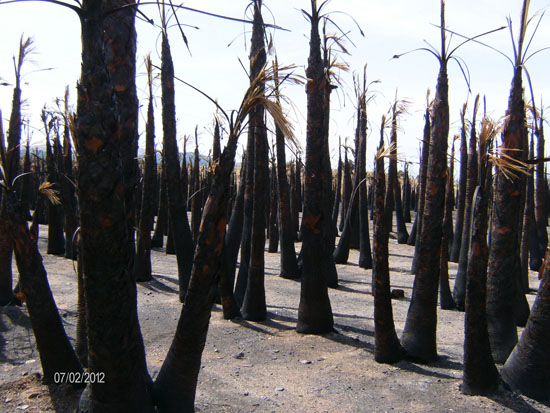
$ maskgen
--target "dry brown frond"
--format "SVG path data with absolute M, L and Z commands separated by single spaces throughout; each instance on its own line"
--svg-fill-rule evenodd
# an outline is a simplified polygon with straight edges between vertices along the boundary
M 521 173 L 528 176 L 530 175 L 530 166 L 523 162 L 516 159 L 505 153 L 507 151 L 511 151 L 501 148 L 500 148 L 491 153 L 487 155 L 490 162 L 508 179 L 517 179 Z
M 47 181 L 45 181 L 40 185 L 39 189 L 39 193 L 40 193 L 46 197 L 53 205 L 60 205 L 61 201 L 59 196 L 59 192 L 57 190 L 53 189 L 53 184 Z
M 397 160 L 397 156 L 395 153 L 396 147 L 395 143 L 391 143 L 389 146 L 380 148 L 379 149 L 377 153 L 377 161 L 381 158 L 387 158 L 393 160 Z

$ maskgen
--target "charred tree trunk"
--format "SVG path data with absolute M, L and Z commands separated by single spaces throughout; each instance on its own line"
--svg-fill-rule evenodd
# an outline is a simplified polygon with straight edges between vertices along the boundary
M 279 203 L 279 223 L 280 245 L 281 252 L 280 255 L 280 275 L 282 278 L 293 279 L 300 277 L 294 242 L 296 232 L 293 228 L 291 215 L 290 200 L 291 195 L 287 179 L 286 168 L 285 138 L 281 129 L 276 127 L 277 170 Z
M 395 330 L 391 300 L 389 266 L 388 259 L 389 255 L 388 246 L 388 233 L 384 216 L 386 211 L 384 206 L 385 190 L 384 158 L 380 155 L 383 151 L 383 125 L 376 167 L 375 188 L 374 247 L 373 253 L 374 257 L 373 280 L 374 308 L 375 342 L 374 359 L 380 363 L 394 363 L 404 358 L 405 352 L 399 341 Z M 382 125 L 386 122 L 383 118 Z
M 548 400 L 550 393 L 550 354 L 548 350 L 550 346 L 550 265 L 546 265 L 544 273 L 527 325 L 522 334 L 519 342 L 507 360 L 501 371 L 502 377 L 507 384 L 514 389 L 531 398 L 541 401 Z
M 476 119 L 479 95 L 475 99 L 472 124 L 471 125 L 468 162 L 468 176 L 466 186 L 466 192 L 464 221 L 459 258 L 459 262 L 453 292 L 454 299 L 458 309 L 462 311 L 464 310 L 466 290 L 466 274 L 468 266 L 468 260 L 471 237 L 471 222 L 473 197 L 475 189 L 478 184 L 478 163 L 477 142 Z
M 520 265 L 518 229 L 520 213 L 522 209 L 521 200 L 521 178 L 507 178 L 500 171 L 497 176 L 497 183 L 495 187 L 495 202 L 493 208 L 493 218 L 490 237 L 489 263 L 487 289 L 487 308 L 489 333 L 493 355 L 497 363 L 504 363 L 517 343 L 517 332 L 515 320 L 516 293 L 518 274 L 521 270 Z M 505 151 L 506 155 L 515 159 L 521 159 L 527 134 L 522 81 L 522 66 L 518 66 L 515 70 L 511 88 L 507 117 L 502 135 L 502 145 L 501 150 Z
M 325 119 L 326 113 L 325 84 L 328 80 L 324 72 L 324 67 L 320 47 L 319 25 L 320 13 L 316 0 L 311 0 L 312 12 L 311 17 L 310 52 L 306 74 L 308 80 L 306 88 L 307 98 L 307 131 L 304 206 L 302 232 L 303 241 L 302 252 L 303 268 L 297 328 L 299 333 L 321 334 L 333 331 L 333 317 L 327 287 L 327 260 L 332 257 L 327 257 L 326 226 L 324 220 L 331 219 L 330 211 L 326 210 L 327 202 L 323 202 L 323 178 L 330 171 L 323 171 L 324 164 L 323 160 L 325 140 Z
M 338 165 L 336 181 L 335 196 L 332 212 L 332 218 L 335 228 L 337 228 L 338 222 L 338 214 L 341 201 L 342 181 L 342 176 L 343 168 L 341 156 L 341 143 L 339 143 L 339 152 Z
M 347 154 L 347 149 L 346 147 L 344 158 L 343 176 L 343 180 L 342 203 L 340 213 L 340 222 L 338 228 L 342 233 L 344 227 L 350 202 L 352 190 L 352 183 L 350 167 Z
M 174 86 L 174 71 L 169 42 L 165 32 L 162 37 L 162 56 L 161 75 L 162 97 L 163 150 L 165 163 L 167 198 L 169 223 L 175 247 L 178 266 L 179 293 L 181 302 L 183 302 L 187 291 L 193 263 L 194 245 L 191 231 L 186 211 L 186 201 L 183 196 L 176 136 L 176 128 Z
M 415 236 L 416 234 L 415 240 L 411 243 L 412 239 L 408 241 L 409 245 L 414 245 L 415 247 L 413 259 L 411 266 L 411 273 L 416 274 L 419 265 L 420 243 L 420 238 L 424 212 L 426 188 L 427 175 L 431 146 L 431 129 L 430 108 L 427 106 L 425 114 L 425 121 L 422 146 L 422 151 L 419 177 L 420 181 L 416 215 L 415 218 Z
M 466 200 L 466 193 L 468 170 L 468 159 L 467 134 L 465 119 L 465 114 L 466 106 L 465 104 L 461 112 L 461 124 L 462 122 L 461 133 L 460 160 L 459 182 L 458 189 L 458 198 L 454 234 L 450 257 L 450 261 L 458 264 L 462 239 Z
M 152 239 L 152 248 L 162 248 L 164 241 L 164 235 L 166 234 L 167 224 L 167 206 L 166 187 L 165 172 L 164 161 L 162 161 L 161 170 L 158 181 L 160 189 L 159 192 L 159 200 L 157 212 L 157 216 L 155 228 Z
M 20 299 L 26 303 L 43 370 L 44 384 L 56 384 L 55 373 L 82 373 L 82 368 L 65 332 L 61 318 L 59 314 L 47 279 L 47 275 L 37 245 L 32 238 L 27 225 L 26 213 L 22 210 L 14 192 L 4 192 L 4 204 L 2 210 L 2 215 L 8 223 L 8 235 L 11 241 L 20 275 L 19 282 L 20 291 L 18 293 Z
M 243 155 L 241 166 L 238 192 L 236 196 L 231 214 L 231 218 L 229 222 L 227 232 L 225 236 L 225 250 L 227 262 L 227 283 L 233 291 L 234 290 L 236 266 L 241 239 L 243 231 L 243 211 L 245 191 L 246 163 L 245 155 Z
M 366 90 L 365 79 L 363 92 L 360 101 L 359 141 L 358 162 L 357 172 L 359 184 L 358 190 L 359 194 L 359 211 L 360 233 L 360 244 L 359 267 L 370 270 L 373 266 L 373 262 L 370 242 L 368 216 L 367 194 L 366 171 L 366 151 L 367 129 Z
M 444 29 L 442 29 L 442 56 L 436 89 L 436 94 L 433 106 L 433 120 L 431 132 L 431 144 L 426 187 L 426 197 L 421 232 L 418 269 L 414 282 L 411 303 L 408 311 L 402 338 L 402 344 L 408 354 L 422 361 L 429 362 L 437 359 L 436 341 L 437 307 L 437 298 L 441 240 L 447 166 L 446 158 L 449 123 L 448 88 L 447 65 L 445 49 Z M 442 22 L 441 27 L 445 28 L 444 19 L 444 3 L 442 2 L 441 18 Z
M 98 411 L 132 410 L 137 412 L 152 411 L 150 388 L 151 380 L 146 368 L 145 353 L 137 316 L 136 288 L 128 269 L 131 253 L 128 241 L 123 173 L 121 165 L 119 142 L 115 137 L 119 127 L 111 83 L 104 59 L 104 16 L 106 11 L 102 2 L 85 0 L 81 8 L 85 16 L 82 20 L 82 70 L 78 91 L 78 102 L 76 124 L 76 136 L 78 159 L 78 182 L 84 280 L 87 310 L 89 357 L 89 373 L 104 374 L 104 383 L 90 383 L 86 392 L 82 395 L 80 408 L 91 412 Z
M 136 254 L 133 273 L 136 281 L 147 281 L 152 279 L 151 252 L 151 234 L 154 217 L 153 202 L 155 171 L 155 135 L 152 85 L 152 64 L 149 57 L 146 64 L 147 64 L 149 79 L 149 100 L 147 113 L 145 151 L 145 165 L 144 167 L 142 197 L 140 218 L 138 230 Z
M 277 206 L 278 202 L 277 191 L 277 178 L 275 168 L 275 158 L 272 161 L 272 166 L 270 174 L 271 178 L 270 180 L 271 182 L 270 213 L 269 228 L 269 244 L 268 251 L 271 253 L 276 253 L 278 249 L 279 239 L 279 232 L 277 224 L 278 219 L 277 218 L 279 214 Z
M 267 313 L 264 282 L 265 260 L 264 256 L 265 242 L 266 217 L 265 213 L 267 205 L 266 198 L 266 188 L 269 188 L 269 176 L 267 131 L 264 118 L 264 108 L 259 105 L 249 114 L 249 126 L 254 136 L 254 173 L 253 196 L 252 226 L 250 252 L 250 262 L 248 270 L 247 285 L 241 309 L 244 320 L 259 321 L 265 320 Z M 265 34 L 261 9 L 262 2 L 259 0 L 254 2 L 254 20 L 251 44 L 250 67 L 251 82 L 257 77 L 266 62 L 266 52 L 264 44 L 264 38 Z M 263 91 L 265 84 L 258 85 Z
M 194 242 L 196 242 L 198 235 L 201 220 L 202 206 L 201 198 L 200 171 L 200 159 L 198 145 L 198 134 L 196 129 L 195 132 L 195 146 L 193 166 L 193 172 L 191 178 L 193 180 L 194 184 L 193 183 L 194 192 L 190 194 L 191 198 L 191 228 Z
M 455 308 L 455 304 L 450 290 L 448 268 L 448 260 L 449 256 L 448 251 L 449 240 L 451 236 L 452 224 L 453 200 L 453 192 L 452 173 L 450 173 L 447 179 L 447 182 L 445 198 L 445 209 L 443 221 L 443 232 L 441 241 L 439 274 L 439 291 L 440 305 L 441 309 L 449 310 Z M 453 170 L 454 154 L 454 144 L 451 152 L 450 169 Z
M 403 217 L 405 223 L 411 223 L 410 205 L 411 203 L 411 187 L 409 173 L 409 164 L 407 161 L 404 166 L 403 194 L 402 201 L 403 199 Z M 410 238 L 410 233 L 409 236 Z
M 538 271 L 540 267 L 548 244 L 547 221 L 547 210 L 548 206 L 546 201 L 547 185 L 545 184 L 544 163 L 540 163 L 536 165 L 535 173 L 536 177 L 535 184 L 535 215 L 537 234 L 540 246 L 539 249 L 540 252 L 533 258 L 530 264 L 531 270 Z M 537 158 L 542 159 L 544 158 L 544 148 L 545 142 L 542 116 L 541 115 L 540 123 L 535 131 L 535 135 L 537 136 Z
M 488 216 L 488 185 L 484 182 L 480 182 L 482 186 L 477 189 L 474 199 L 472 237 L 470 255 L 468 262 L 465 307 L 465 330 L 464 353 L 464 365 L 462 390 L 465 394 L 476 395 L 484 395 L 489 393 L 497 387 L 499 382 L 499 374 L 492 357 L 487 324 L 486 301 L 486 288 L 488 253 L 487 238 Z M 490 185 L 490 180 L 484 178 L 482 173 L 481 181 L 486 180 Z M 486 169 L 486 164 L 479 167 Z

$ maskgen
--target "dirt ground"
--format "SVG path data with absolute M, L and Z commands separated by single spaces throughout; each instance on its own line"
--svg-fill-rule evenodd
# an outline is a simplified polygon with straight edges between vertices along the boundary
M 259 323 L 223 320 L 220 306 L 214 307 L 197 390 L 196 409 L 201 412 L 381 412 L 392 411 L 415 412 L 550 412 L 550 403 L 542 404 L 502 388 L 491 397 L 474 397 L 462 395 L 459 388 L 462 376 L 463 332 L 463 312 L 438 310 L 438 361 L 426 366 L 403 361 L 393 365 L 378 364 L 373 359 L 373 299 L 370 285 L 371 271 L 357 267 L 358 251 L 351 251 L 348 265 L 337 265 L 341 287 L 329 291 L 337 332 L 322 336 L 302 335 L 295 332 L 300 283 L 278 278 L 279 255 L 266 253 L 266 295 L 269 320 Z M 27 313 L 22 307 L 0 307 L 0 412 L 75 411 L 80 394 L 69 387 L 45 386 L 40 383 L 41 367 Z M 150 375 L 155 378 L 172 339 L 181 307 L 178 300 L 175 258 L 160 250 L 152 253 L 154 280 L 138 286 L 139 317 L 145 342 Z M 76 315 L 76 275 L 73 261 L 45 254 L 45 228 L 41 228 L 40 245 L 54 296 L 71 340 L 75 337 Z M 414 247 L 398 245 L 393 235 L 390 241 L 391 287 L 405 290 L 405 298 L 392 301 L 397 333 L 401 334 L 410 300 L 413 280 L 409 272 Z M 536 273 L 530 272 L 531 289 L 539 288 Z M 450 263 L 451 289 L 457 264 Z M 531 292 L 527 297 L 532 305 L 536 292 Z

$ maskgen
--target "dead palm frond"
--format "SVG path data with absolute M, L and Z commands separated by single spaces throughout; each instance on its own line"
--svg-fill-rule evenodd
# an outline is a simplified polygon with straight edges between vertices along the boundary
M 60 205 L 61 201 L 59 195 L 59 191 L 58 191 L 54 189 L 54 184 L 47 181 L 44 181 L 39 187 L 39 193 L 43 195 L 54 205 Z

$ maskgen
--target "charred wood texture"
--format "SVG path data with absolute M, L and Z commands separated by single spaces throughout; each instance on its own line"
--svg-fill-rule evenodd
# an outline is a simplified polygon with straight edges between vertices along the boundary
M 325 127 L 326 105 L 327 99 L 325 99 L 327 77 L 325 76 L 320 47 L 319 25 L 320 15 L 316 0 L 311 0 L 312 11 L 311 18 L 310 52 L 306 72 L 307 80 L 306 90 L 307 98 L 307 124 L 305 182 L 302 233 L 303 241 L 302 252 L 303 268 L 298 316 L 297 331 L 303 333 L 323 334 L 333 331 L 333 317 L 327 287 L 327 270 L 333 257 L 327 257 L 326 226 L 324 220 L 331 220 L 330 211 L 324 207 L 329 205 L 323 199 L 323 177 L 331 171 L 323 171 L 324 164 L 323 160 L 325 140 Z
M 517 283 L 521 271 L 520 264 L 518 228 L 520 215 L 523 210 L 521 203 L 521 178 L 508 178 L 499 171 L 495 188 L 495 197 L 490 238 L 489 263 L 487 289 L 487 308 L 489 332 L 493 357 L 497 363 L 504 363 L 517 343 L 517 331 L 515 322 Z M 522 151 L 528 149 L 524 145 L 527 137 L 522 80 L 522 70 L 520 65 L 515 71 L 512 83 L 506 120 L 502 135 L 502 150 L 509 156 L 515 159 L 522 159 Z
M 429 362 L 437 359 L 436 340 L 437 308 L 437 297 L 439 274 L 440 252 L 444 206 L 447 165 L 447 144 L 449 125 L 448 84 L 446 61 L 442 59 L 439 72 L 433 109 L 433 120 L 431 132 L 431 144 L 426 187 L 426 195 L 419 247 L 419 263 L 413 286 L 412 299 L 408 311 L 402 339 L 402 344 L 408 354 L 422 361 Z
M 454 234 L 450 257 L 450 261 L 453 262 L 458 263 L 459 259 L 463 230 L 466 199 L 466 191 L 468 171 L 468 158 L 467 135 L 465 120 L 465 113 L 466 105 L 461 112 L 461 121 L 462 125 L 461 129 L 460 158 L 459 182 L 458 187 L 458 198 Z
M 136 288 L 128 268 L 131 256 L 125 205 L 125 190 L 121 163 L 119 142 L 116 138 L 119 127 L 113 94 L 113 89 L 104 59 L 104 17 L 106 10 L 102 1 L 84 1 L 81 9 L 86 16 L 82 20 L 82 70 L 78 90 L 78 100 L 76 124 L 76 136 L 78 160 L 78 171 L 77 178 L 81 224 L 82 253 L 87 314 L 89 355 L 89 371 L 96 374 L 100 372 L 105 375 L 105 383 L 91 383 L 81 398 L 81 410 L 98 411 L 130 410 L 139 412 L 152 410 L 151 394 L 149 389 L 151 380 L 146 368 L 145 353 L 137 317 Z
M 186 201 L 184 197 L 181 179 L 176 136 L 175 96 L 174 83 L 174 71 L 169 42 L 166 34 L 162 35 L 161 73 L 162 99 L 163 149 L 165 166 L 168 213 L 168 218 L 177 258 L 180 301 L 184 300 L 191 273 L 193 261 L 194 245 L 191 231 L 186 211 Z
M 374 259 L 373 278 L 374 310 L 375 342 L 374 359 L 380 363 L 394 363 L 404 358 L 405 352 L 399 341 L 395 330 L 391 300 L 390 281 L 388 257 L 389 257 L 388 240 L 389 235 L 384 217 L 386 211 L 384 206 L 385 190 L 384 162 L 381 156 L 377 159 L 375 183 L 375 189 L 374 244 L 373 255 Z M 380 147 L 379 151 L 383 149 L 383 130 L 382 128 Z
M 471 124 L 468 163 L 468 174 L 466 188 L 465 208 L 463 230 L 459 258 L 459 262 L 453 292 L 454 299 L 458 309 L 463 312 L 464 306 L 466 290 L 466 272 L 467 272 L 471 233 L 472 206 L 475 189 L 478 184 L 478 173 L 479 169 L 478 162 L 477 143 L 476 118 L 479 95 L 477 95 L 474 107 L 473 119 Z

